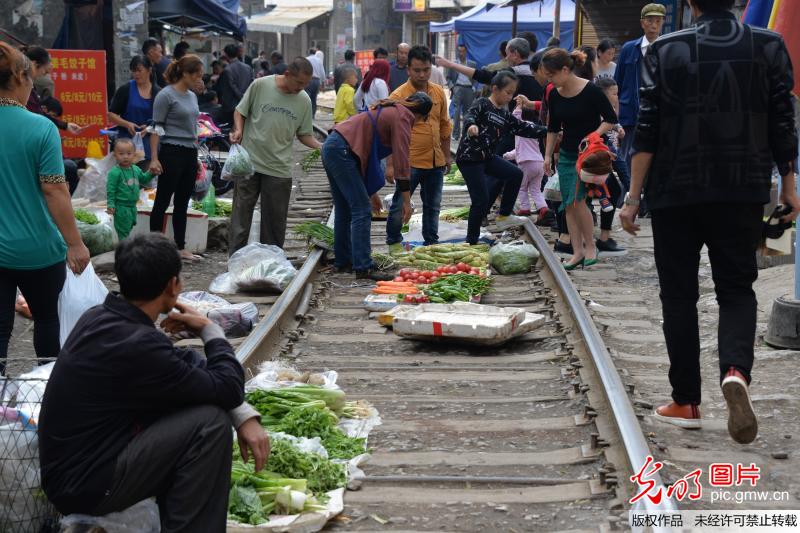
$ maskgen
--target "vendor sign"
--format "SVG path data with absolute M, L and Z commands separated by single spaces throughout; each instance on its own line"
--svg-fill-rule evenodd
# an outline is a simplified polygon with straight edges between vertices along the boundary
M 87 146 L 92 140 L 98 142 L 103 152 L 107 153 L 107 137 L 100 135 L 99 130 L 107 125 L 107 113 L 108 101 L 106 79 L 106 51 L 88 50 L 50 50 L 52 65 L 51 77 L 54 83 L 54 97 L 59 100 L 63 108 L 62 120 L 88 127 L 76 136 L 61 130 L 64 156 L 68 158 L 82 158 L 86 156 Z
M 359 51 L 356 51 L 355 63 L 357 67 L 361 69 L 362 75 L 366 75 L 367 72 L 374 61 L 373 50 L 363 50 Z

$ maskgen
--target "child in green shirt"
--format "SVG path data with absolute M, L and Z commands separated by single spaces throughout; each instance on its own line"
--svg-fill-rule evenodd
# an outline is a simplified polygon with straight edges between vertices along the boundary
M 153 178 L 152 173 L 142 171 L 139 167 L 133 164 L 135 157 L 135 146 L 130 138 L 120 138 L 115 142 L 114 153 L 117 164 L 109 173 L 107 179 L 107 212 L 113 216 L 115 229 L 120 240 L 127 238 L 136 222 L 137 212 L 136 205 L 139 199 L 140 189 L 148 184 Z

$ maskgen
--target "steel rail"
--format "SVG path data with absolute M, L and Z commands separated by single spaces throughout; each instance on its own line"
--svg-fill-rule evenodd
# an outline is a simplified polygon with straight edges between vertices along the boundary
M 306 288 L 315 273 L 324 253 L 322 249 L 314 247 L 295 277 L 270 308 L 264 317 L 236 350 L 236 357 L 243 366 L 258 350 L 267 345 L 277 346 L 279 342 L 282 328 L 287 320 L 296 316 L 298 310 L 305 312 L 302 308 L 306 298 L 303 296 L 310 296 L 310 290 Z M 313 124 L 314 131 L 327 139 L 328 132 L 316 124 Z M 332 225 L 333 217 L 332 211 L 327 223 Z
M 560 261 L 544 237 L 529 219 L 524 226 L 526 233 L 539 251 L 567 303 L 593 361 L 604 388 L 604 393 L 613 413 L 632 471 L 637 473 L 645 464 L 646 458 L 651 454 L 640 425 L 621 379 L 605 345 L 582 299 Z M 646 496 L 638 502 L 642 502 L 647 513 L 673 513 L 678 511 L 674 499 L 666 497 L 666 490 L 659 474 L 655 473 L 647 477 L 656 483 L 649 492 L 661 490 L 663 496 L 660 503 L 654 503 Z M 671 528 L 653 528 L 654 531 L 671 531 Z

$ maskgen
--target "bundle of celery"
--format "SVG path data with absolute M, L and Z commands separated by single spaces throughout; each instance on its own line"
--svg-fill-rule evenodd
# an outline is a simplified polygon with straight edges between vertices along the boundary
M 231 484 L 228 506 L 228 518 L 238 522 L 256 525 L 267 522 L 270 514 L 296 514 L 307 511 L 322 511 L 326 509 L 314 495 L 308 492 L 306 479 L 285 478 L 275 472 L 263 471 L 255 473 L 251 464 L 245 464 L 240 460 L 234 460 L 232 465 Z
M 366 452 L 366 439 L 347 436 L 338 426 L 338 417 L 325 407 L 319 408 L 307 404 L 293 408 L 277 423 L 273 425 L 266 425 L 271 432 L 282 432 L 298 437 L 314 438 L 319 437 L 330 458 L 335 459 L 349 459 Z
M 246 394 L 247 401 L 262 414 L 262 424 L 267 425 L 275 424 L 292 409 L 299 406 L 305 406 L 315 408 L 326 407 L 337 415 L 342 414 L 346 406 L 345 393 L 339 389 L 330 389 L 312 385 L 298 385 L 293 387 L 267 390 L 255 390 Z
M 307 173 L 310 169 L 321 157 L 321 153 L 319 149 L 314 149 L 306 153 L 301 163 L 301 167 L 303 171 Z

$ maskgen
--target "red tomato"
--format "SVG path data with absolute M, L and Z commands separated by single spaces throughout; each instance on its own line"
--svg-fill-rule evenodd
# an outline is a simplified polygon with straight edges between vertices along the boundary
M 473 267 L 470 269 L 470 273 L 475 275 L 479 275 L 480 273 L 480 269 L 475 267 Z
M 461 272 L 468 272 L 470 267 L 464 263 L 463 262 L 459 262 L 456 266 L 458 271 Z
M 438 280 L 441 276 L 437 273 L 435 273 L 430 277 L 431 282 Z
M 424 278 L 429 278 L 432 276 L 432 272 L 430 271 L 422 271 L 420 274 L 420 275 L 426 277 Z
M 446 273 L 448 267 L 446 266 L 440 266 L 437 268 L 437 272 L 442 273 Z
M 398 271 L 399 276 L 405 276 L 409 273 L 409 269 L 405 268 L 403 268 Z
M 452 265 L 450 267 L 449 265 L 447 272 L 451 274 L 455 274 L 459 271 L 457 267 Z
M 404 299 L 404 303 L 414 303 L 414 300 L 413 295 L 405 295 Z
M 405 279 L 401 276 L 398 276 L 393 279 L 394 282 L 403 282 L 404 280 Z

